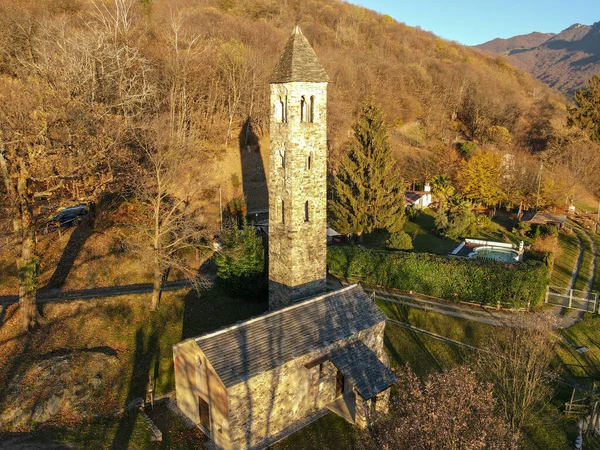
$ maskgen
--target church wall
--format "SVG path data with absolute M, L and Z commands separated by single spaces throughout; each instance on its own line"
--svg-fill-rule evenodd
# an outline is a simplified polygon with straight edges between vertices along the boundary
M 177 406 L 195 423 L 200 425 L 199 404 L 199 397 L 208 403 L 210 414 L 210 429 L 200 428 L 221 448 L 230 448 L 229 431 L 228 393 L 225 387 L 207 359 L 194 340 L 188 340 L 174 346 L 174 359 Z
M 276 368 L 229 388 L 229 399 L 231 442 L 231 448 L 236 449 L 264 448 L 272 442 L 292 433 L 306 424 L 306 418 L 317 417 L 335 398 L 337 368 L 325 357 L 336 350 L 359 340 L 373 350 L 383 362 L 388 364 L 383 348 L 383 335 L 385 321 L 374 326 L 324 348 L 299 357 Z M 322 358 L 326 358 L 321 369 L 318 362 Z M 273 354 L 277 355 L 277 349 L 273 349 Z

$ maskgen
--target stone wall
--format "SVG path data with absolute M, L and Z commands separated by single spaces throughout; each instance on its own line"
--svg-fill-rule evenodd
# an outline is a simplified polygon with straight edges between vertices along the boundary
M 199 409 L 199 396 L 209 404 L 210 418 L 210 429 L 201 428 L 215 443 L 218 447 L 226 449 L 230 447 L 228 396 L 227 390 L 194 340 L 190 339 L 173 346 L 177 405 L 193 423 L 200 424 Z
M 271 85 L 271 108 L 269 174 L 269 275 L 270 284 L 269 305 L 271 310 L 288 305 L 294 300 L 316 294 L 325 284 L 315 283 L 326 278 L 326 228 L 327 224 L 326 199 L 327 145 L 326 113 L 327 109 L 327 83 L 314 83 L 292 82 Z M 301 96 L 308 102 L 314 96 L 314 113 L 313 122 L 301 122 Z M 286 286 L 297 289 L 280 289 L 280 286 Z M 283 118 L 282 108 L 287 112 Z
M 326 358 L 329 354 L 358 340 L 364 342 L 385 364 L 389 364 L 383 348 L 383 333 L 386 322 L 381 322 L 373 327 L 362 331 L 346 339 L 338 341 L 325 348 L 301 356 L 278 367 L 273 370 L 257 376 L 229 388 L 230 427 L 231 433 L 231 448 L 236 449 L 264 448 L 274 440 L 282 437 L 282 432 L 288 429 L 292 430 L 295 423 L 303 423 L 307 417 L 316 416 L 335 399 L 337 368 Z M 278 349 L 273 349 L 274 354 Z

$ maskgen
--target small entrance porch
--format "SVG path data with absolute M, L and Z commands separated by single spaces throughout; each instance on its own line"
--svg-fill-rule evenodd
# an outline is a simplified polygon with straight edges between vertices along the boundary
M 355 423 L 356 403 L 356 394 L 352 391 L 344 394 L 338 397 L 331 403 L 326 408 L 340 416 L 353 425 Z

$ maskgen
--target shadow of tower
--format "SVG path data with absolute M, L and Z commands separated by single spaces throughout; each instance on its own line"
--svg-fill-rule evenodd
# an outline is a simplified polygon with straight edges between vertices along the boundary
M 248 117 L 244 123 L 238 136 L 239 142 L 240 156 L 242 176 L 242 184 L 243 194 L 246 199 L 248 213 L 264 212 L 268 212 L 268 194 L 266 174 L 260 150 L 260 145 L 259 138 L 253 129 L 252 118 Z M 268 216 L 265 214 L 260 214 L 259 221 Z

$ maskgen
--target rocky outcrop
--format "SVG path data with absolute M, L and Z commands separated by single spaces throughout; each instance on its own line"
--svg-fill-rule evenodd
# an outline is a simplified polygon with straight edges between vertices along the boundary
M 32 362 L 11 378 L 0 401 L 0 430 L 10 430 L 27 428 L 36 424 L 47 422 L 62 415 L 79 419 L 92 418 L 97 412 L 99 399 L 105 386 L 105 375 L 117 361 L 116 353 L 110 349 L 89 350 L 66 354 L 50 355 L 43 359 Z

